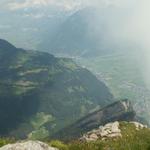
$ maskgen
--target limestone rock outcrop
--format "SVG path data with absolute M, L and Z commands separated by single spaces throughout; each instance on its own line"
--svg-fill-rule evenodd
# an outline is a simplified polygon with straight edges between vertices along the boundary
M 99 139 L 105 140 L 105 139 L 109 138 L 113 138 L 122 137 L 121 130 L 119 128 L 119 122 L 117 121 L 113 123 L 109 123 L 104 126 L 100 126 L 98 129 L 94 130 L 91 131 L 86 133 L 87 134 L 84 134 L 82 138 L 79 139 L 82 141 L 95 141 Z
M 38 141 L 22 141 L 24 142 L 20 142 L 13 144 L 9 144 L 5 146 L 0 148 L 0 150 L 59 150 L 56 148 L 50 147 L 50 146 L 42 142 Z
M 80 139 L 82 141 L 90 142 L 91 141 L 95 141 L 99 139 L 104 140 L 111 138 L 121 138 L 122 136 L 122 132 L 120 128 L 120 124 L 117 120 L 116 122 L 109 123 L 104 126 L 101 126 L 97 129 L 92 130 L 83 135 Z M 147 128 L 147 126 L 142 124 L 138 122 L 129 122 L 127 123 L 132 124 L 134 125 L 136 130 L 140 130 L 146 128 Z
M 138 122 L 129 122 L 135 125 L 137 131 L 138 130 L 145 128 L 148 128 L 147 125 L 144 125 Z

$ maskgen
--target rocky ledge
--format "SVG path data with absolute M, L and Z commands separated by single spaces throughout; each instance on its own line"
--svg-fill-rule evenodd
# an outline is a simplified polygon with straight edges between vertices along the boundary
M 80 139 L 81 141 L 85 141 L 87 142 L 91 141 L 95 141 L 99 139 L 104 140 L 111 138 L 115 138 L 122 137 L 122 135 L 120 127 L 120 123 L 117 121 L 115 122 L 106 124 L 105 126 L 101 126 L 97 129 L 92 130 L 83 135 Z M 135 129 L 138 130 L 145 128 L 146 128 L 148 127 L 140 123 L 136 122 L 129 122 L 129 124 L 131 124 L 135 125 Z
M 134 111 L 131 103 L 127 100 L 121 100 L 123 101 L 118 101 L 112 104 L 94 112 L 82 118 L 73 124 L 60 131 L 54 135 L 54 138 L 64 140 L 68 140 L 77 139 L 82 135 L 93 129 L 97 128 L 101 125 L 104 125 L 110 122 L 121 121 L 134 121 L 136 116 L 135 111 Z

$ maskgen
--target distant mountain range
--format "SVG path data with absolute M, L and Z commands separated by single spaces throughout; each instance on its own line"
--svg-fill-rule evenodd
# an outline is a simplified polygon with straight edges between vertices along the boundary
M 105 18 L 106 20 L 104 20 L 104 15 L 105 17 L 106 15 L 104 10 L 103 10 L 99 13 L 99 17 L 97 17 L 97 10 L 94 8 L 86 8 L 78 11 L 69 16 L 55 32 L 54 36 L 52 38 L 48 38 L 52 36 L 50 34 L 42 38 L 44 39 L 41 43 L 38 48 L 40 49 L 44 49 L 54 54 L 60 55 L 73 56 L 95 56 L 98 52 L 98 54 L 103 53 L 107 53 L 106 50 L 108 50 L 108 46 L 106 43 L 105 39 L 107 35 L 107 22 L 105 21 L 109 18 Z M 100 20 L 95 20 L 98 19 Z M 114 49 L 109 49 L 112 50 Z
M 67 12 L 51 8 L 47 7 L 41 8 L 32 7 L 27 9 L 19 9 L 12 12 L 14 13 L 8 12 L 0 12 L 0 15 L 2 19 L 2 23 L 0 25 L 0 33 L 2 37 L 14 43 L 19 47 L 23 47 L 27 49 L 37 49 L 41 51 L 47 51 L 53 54 L 73 56 L 94 56 L 98 54 L 108 54 L 113 52 L 122 47 L 125 49 L 129 43 L 123 44 L 117 40 L 117 44 L 113 37 L 111 37 L 112 33 L 111 32 L 113 24 L 111 23 L 115 22 L 117 27 L 117 22 L 112 18 L 118 18 L 119 22 L 121 20 L 119 15 L 119 11 L 116 7 L 104 8 L 88 7 L 71 11 L 67 11 Z M 14 39 L 14 33 L 16 36 Z M 11 15 L 11 20 L 9 19 Z
M 122 22 L 122 17 L 126 18 L 127 13 L 122 16 L 119 16 L 119 9 L 118 9 L 114 7 L 107 8 L 91 7 L 86 7 L 75 12 L 70 15 L 68 15 L 54 31 L 53 34 L 45 34 L 45 37 L 41 37 L 43 38 L 37 47 L 37 49 L 41 50 L 43 49 L 47 51 L 52 53 L 52 54 L 69 56 L 76 57 L 94 57 L 98 55 L 102 56 L 107 54 L 109 55 L 118 52 L 120 53 L 128 51 L 128 48 L 132 46 L 131 42 L 121 39 L 117 35 L 121 35 L 121 33 L 118 33 L 120 29 L 116 29 Z M 132 51 L 131 48 L 130 51 Z
M 44 16 L 42 16 L 40 9 L 17 10 L 11 14 L 9 12 L 5 13 L 1 11 L 0 15 L 6 17 L 1 17 L 2 19 L 0 27 L 0 33 L 1 37 L 4 37 L 19 46 L 27 47 L 27 49 L 36 49 L 40 51 L 50 52 L 52 54 L 63 57 L 70 57 L 74 59 L 79 65 L 89 70 L 93 73 L 108 86 L 115 97 L 117 99 L 127 98 L 132 100 L 135 109 L 139 116 L 144 117 L 148 121 L 150 120 L 150 116 L 149 109 L 150 104 L 149 99 L 150 95 L 150 91 L 146 85 L 147 82 L 144 80 L 145 73 L 143 69 L 144 64 L 142 64 L 143 56 L 140 54 L 142 50 L 138 48 L 138 43 L 132 43 L 132 44 L 128 41 L 123 41 L 119 37 L 115 39 L 110 36 L 112 30 L 114 34 L 120 30 L 116 29 L 119 21 L 122 25 L 121 19 L 125 19 L 128 15 L 127 13 L 119 14 L 117 8 L 114 7 L 104 8 L 97 10 L 93 8 L 89 7 L 74 12 L 66 13 L 61 13 L 49 12 L 52 10 L 46 9 L 44 12 Z M 8 16 L 12 16 L 10 20 Z M 113 19 L 118 18 L 115 20 Z
M 4 40 L 0 40 L 0 109 L 0 135 L 3 136 L 5 135 L 14 136 L 18 138 L 25 138 L 27 137 L 33 139 L 44 138 L 50 135 L 60 129 L 70 124 L 85 115 L 92 111 L 96 110 L 109 104 L 113 102 L 114 100 L 113 96 L 110 92 L 106 85 L 100 81 L 89 71 L 80 67 L 74 63 L 71 59 L 63 58 L 57 58 L 50 54 L 42 52 L 34 51 L 28 51 L 21 49 L 19 49 Z

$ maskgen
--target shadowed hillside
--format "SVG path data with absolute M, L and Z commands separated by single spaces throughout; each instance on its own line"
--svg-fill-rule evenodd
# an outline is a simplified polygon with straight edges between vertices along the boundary
M 26 51 L 22 49 L 18 49 L 6 41 L 0 39 L 0 109 L 0 116 L 1 120 L 0 125 L 0 134 L 3 135 L 7 134 L 18 137 L 25 138 L 25 137 L 32 138 L 44 138 L 48 136 L 52 133 L 71 123 L 93 110 L 106 105 L 112 102 L 113 97 L 108 88 L 93 75 L 89 71 L 78 66 L 70 59 L 62 58 L 57 58 L 52 55 L 45 53 L 34 51 Z

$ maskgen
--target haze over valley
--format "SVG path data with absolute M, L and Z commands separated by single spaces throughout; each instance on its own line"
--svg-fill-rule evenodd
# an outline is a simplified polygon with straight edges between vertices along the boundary
M 134 131 L 129 138 L 136 136 L 140 139 L 149 133 L 150 119 L 150 81 L 149 77 L 150 71 L 150 47 L 149 42 L 150 8 L 149 10 L 150 2 L 147 0 L 92 0 L 25 0 L 1 0 L 0 3 L 0 103 L 0 137 L 7 137 L 9 142 L 14 143 L 9 138 L 12 137 L 16 140 L 22 139 L 48 141 L 52 139 L 58 139 L 65 142 L 70 140 L 83 139 L 87 142 L 90 140 L 101 139 L 100 141 L 114 135 L 119 135 L 125 139 L 126 135 L 130 130 Z M 59 144 L 55 141 L 56 147 L 60 150 L 75 150 L 76 145 L 72 143 L 65 149 L 58 147 Z M 105 135 L 103 138 L 103 128 L 113 128 L 111 129 L 113 135 Z M 116 150 L 116 144 L 108 140 L 108 143 L 101 143 L 105 146 L 111 142 Z M 76 149 L 88 150 L 84 144 Z M 150 145 L 147 145 L 148 141 L 143 138 L 145 143 L 145 149 Z M 115 124 L 117 133 L 113 131 Z M 138 143 L 130 143 L 135 146 Z M 138 132 L 139 128 L 144 130 Z M 42 143 L 34 143 L 39 145 Z

